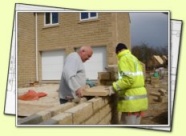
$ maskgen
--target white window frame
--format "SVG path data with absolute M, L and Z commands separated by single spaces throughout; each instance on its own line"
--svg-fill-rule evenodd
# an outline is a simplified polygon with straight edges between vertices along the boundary
M 80 12 L 80 21 L 88 20 L 97 19 L 98 17 L 98 12 Z M 84 13 L 88 13 L 88 18 L 82 19 L 81 14 Z M 96 13 L 96 16 L 92 17 L 91 18 L 91 13 Z
M 44 25 L 46 26 L 51 25 L 55 25 L 59 24 L 59 13 L 57 12 L 47 12 L 45 13 L 44 14 Z M 53 14 L 51 13 L 58 13 L 58 22 L 56 23 L 51 23 L 53 22 L 52 18 Z M 46 13 L 50 13 L 50 23 L 46 24 Z

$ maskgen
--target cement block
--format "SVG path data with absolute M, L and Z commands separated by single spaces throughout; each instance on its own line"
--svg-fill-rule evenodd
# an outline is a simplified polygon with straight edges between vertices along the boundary
M 87 125 L 94 125 L 98 124 L 98 121 L 99 123 L 101 119 L 100 118 L 100 111 L 99 110 L 93 114 L 89 119 L 82 123 L 82 124 Z
M 106 86 L 97 86 L 90 88 L 86 88 L 82 93 L 83 96 L 108 96 L 108 89 L 107 91 Z
M 112 85 L 114 81 L 110 80 L 111 81 L 107 81 L 106 80 L 105 85 L 110 86 Z
M 59 124 L 62 125 L 72 125 L 73 124 L 73 120 L 72 115 L 71 113 L 60 113 L 62 114 L 58 114 L 58 115 L 53 117 L 52 119 L 58 121 Z
M 107 104 L 109 105 L 105 105 L 100 111 L 100 118 L 104 118 L 107 114 L 111 112 L 112 108 L 111 105 Z
M 59 113 L 71 108 L 76 105 L 76 104 L 72 102 L 69 102 L 64 104 L 58 105 L 53 107 L 37 113 L 37 115 L 42 116 L 43 121 L 47 120 L 52 117 L 58 114 Z
M 98 72 L 98 79 L 101 80 L 110 80 L 110 72 Z
M 155 83 L 159 83 L 159 79 L 160 78 L 156 77 L 151 76 L 151 84 Z
M 80 104 L 64 112 L 67 113 L 71 113 L 73 118 L 73 124 L 80 124 L 89 118 L 93 115 L 93 112 L 92 103 L 84 103 Z
M 104 80 L 98 80 L 98 85 L 106 85 L 106 82 L 108 81 Z
M 105 69 L 109 72 L 118 72 L 118 66 L 116 65 L 108 65 Z
M 103 118 L 102 118 L 98 124 L 99 125 L 110 125 L 111 124 L 111 120 L 112 116 L 111 112 L 109 113 Z
M 158 92 L 150 92 L 150 95 L 156 96 L 160 96 L 162 95 Z
M 48 111 L 45 110 L 45 111 L 38 112 L 37 115 L 42 117 L 42 121 L 44 121 L 50 119 L 52 116 L 52 112 Z
M 161 89 L 158 90 L 158 93 L 159 91 L 161 95 L 164 96 L 165 96 L 165 95 L 167 91 L 166 90 L 161 88 Z
M 105 96 L 107 97 L 101 97 L 104 101 L 105 105 L 109 103 L 111 101 L 111 97 L 109 96 Z
M 118 73 L 116 72 L 111 72 L 110 75 L 111 78 L 110 79 L 114 81 L 118 80 Z
M 100 97 L 95 97 L 97 98 L 94 98 L 88 101 L 88 103 L 92 103 L 93 109 L 94 113 L 95 112 L 102 108 L 105 104 L 105 103 L 104 99 Z
M 72 114 L 68 113 L 63 113 L 59 114 L 53 117 L 48 120 L 41 122 L 40 125 L 71 125 L 72 123 Z
M 43 121 L 42 118 L 43 117 L 36 114 L 32 114 L 34 115 L 29 116 L 25 118 L 24 118 L 17 123 L 20 125 L 22 125 L 25 124 L 23 125 L 28 124 L 26 125 L 31 124 L 37 124 Z
M 109 105 L 108 104 L 106 105 L 105 106 L 100 108 L 100 109 L 95 112 L 94 113 L 90 118 L 83 123 L 83 124 L 88 125 L 105 124 L 104 125 L 110 124 L 111 120 L 111 110 Z M 109 113 L 109 117 L 108 115 Z
M 58 121 L 53 119 L 49 119 L 49 120 L 44 121 L 38 124 L 41 125 L 56 125 L 60 123 Z

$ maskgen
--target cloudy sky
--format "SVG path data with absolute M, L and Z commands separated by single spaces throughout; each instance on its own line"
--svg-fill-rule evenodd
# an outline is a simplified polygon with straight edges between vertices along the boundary
M 164 14 L 160 12 L 130 12 L 131 26 L 131 42 L 132 46 L 137 45 L 144 43 L 150 46 L 164 46 L 168 45 L 168 22 L 169 24 L 168 18 L 169 20 L 168 15 Z

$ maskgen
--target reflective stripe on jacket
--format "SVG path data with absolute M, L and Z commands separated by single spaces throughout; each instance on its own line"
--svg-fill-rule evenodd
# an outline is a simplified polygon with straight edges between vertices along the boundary
M 114 89 L 118 94 L 119 98 L 117 106 L 119 112 L 134 112 L 147 110 L 148 107 L 147 92 L 144 86 L 145 85 L 144 80 L 143 72 L 142 67 L 140 63 L 136 57 L 132 55 L 130 51 L 128 50 L 123 50 L 117 55 L 118 59 L 118 64 L 119 78 L 117 81 L 113 83 L 113 87 Z

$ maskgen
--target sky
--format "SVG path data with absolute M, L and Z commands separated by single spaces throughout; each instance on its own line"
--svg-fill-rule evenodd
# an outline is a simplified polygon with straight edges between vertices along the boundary
M 130 12 L 131 28 L 131 44 L 132 46 L 136 45 L 140 45 L 143 43 L 147 44 L 147 45 L 155 47 L 160 46 L 167 46 L 168 44 L 169 22 L 169 16 L 160 12 Z

